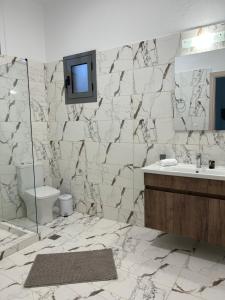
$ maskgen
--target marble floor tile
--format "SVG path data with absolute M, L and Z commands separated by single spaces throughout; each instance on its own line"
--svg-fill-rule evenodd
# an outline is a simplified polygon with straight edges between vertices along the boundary
M 177 293 L 181 295 L 190 295 L 201 298 L 207 300 L 215 299 L 219 300 L 223 300 L 225 297 L 225 279 L 223 276 L 222 278 L 215 276 L 212 278 L 204 276 L 196 272 L 196 273 L 189 271 L 186 269 L 184 269 L 179 276 L 172 290 Z
M 60 217 L 48 224 L 41 227 L 41 240 L 10 256 L 0 261 L 0 299 L 9 300 L 37 300 L 80 300 L 84 299 L 107 300 L 170 300 L 225 299 L 225 249 L 218 247 L 214 247 L 202 242 L 196 242 L 190 239 L 167 234 L 156 230 L 134 226 L 124 223 L 86 215 L 75 213 L 67 218 Z M 23 285 L 30 269 L 37 254 L 94 250 L 112 248 L 118 275 L 117 280 L 56 286 L 25 289 Z M 59 234 L 59 238 L 55 240 L 48 239 L 51 234 Z M 23 224 L 27 223 L 22 219 Z
M 168 297 L 167 300 L 182 300 L 180 299 L 185 300 L 198 300 L 202 299 L 202 298 L 191 296 L 193 295 L 186 294 L 182 294 L 174 292 L 171 292 Z
M 18 236 L 17 235 L 2 229 L 0 229 L 0 248 L 4 247 L 5 246 L 10 242 L 18 238 Z

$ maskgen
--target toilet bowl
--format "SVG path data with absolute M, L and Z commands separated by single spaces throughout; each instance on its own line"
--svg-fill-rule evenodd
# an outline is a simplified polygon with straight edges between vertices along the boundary
M 49 186 L 44 186 L 40 187 L 36 187 L 36 194 L 37 216 L 37 220 L 39 224 L 45 224 L 51 222 L 53 219 L 53 206 L 57 199 L 60 194 L 60 192 L 56 189 Z M 35 195 L 35 191 L 34 189 L 30 189 L 24 192 L 24 201 L 26 205 L 28 218 L 36 223 Z
M 27 217 L 32 221 L 36 222 L 36 207 L 37 209 L 37 222 L 42 225 L 51 222 L 53 219 L 53 206 L 57 199 L 60 194 L 60 191 L 52 187 L 48 186 L 44 186 L 43 166 L 41 163 L 37 163 L 34 165 L 35 173 L 35 183 L 36 189 L 34 189 L 33 164 L 23 164 L 17 167 L 18 189 L 20 197 L 24 200 L 27 210 Z M 35 194 L 36 196 L 36 204 L 35 201 Z

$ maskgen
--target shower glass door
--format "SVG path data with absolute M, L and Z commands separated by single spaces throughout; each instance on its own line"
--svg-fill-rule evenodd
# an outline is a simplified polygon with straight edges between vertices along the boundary
M 23 59 L 4 57 L 0 56 L 0 224 L 7 222 L 23 228 L 38 232 L 37 231 L 37 223 L 31 221 L 27 219 L 26 206 L 18 190 L 18 185 L 17 166 L 24 164 L 33 164 L 32 140 L 30 101 L 29 85 L 27 67 L 27 61 Z M 33 203 L 35 210 L 35 200 Z M 35 188 L 33 186 L 29 188 Z

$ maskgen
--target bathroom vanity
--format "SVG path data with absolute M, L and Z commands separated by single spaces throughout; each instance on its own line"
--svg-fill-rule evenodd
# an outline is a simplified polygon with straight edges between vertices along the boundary
M 198 169 L 193 165 L 179 164 L 173 167 L 160 167 L 159 164 L 154 164 L 147 167 L 143 168 L 144 173 L 145 193 L 145 226 L 167 232 L 189 237 L 198 240 L 203 240 L 211 243 L 225 246 L 225 168 L 217 168 L 213 170 L 207 169 Z

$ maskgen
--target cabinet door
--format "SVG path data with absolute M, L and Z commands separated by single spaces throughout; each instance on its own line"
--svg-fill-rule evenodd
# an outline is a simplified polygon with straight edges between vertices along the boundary
M 191 237 L 191 238 L 199 240 L 207 240 L 208 224 L 208 198 L 204 197 L 188 195 L 184 195 L 182 201 L 178 201 L 178 199 L 174 198 L 174 210 L 175 214 L 174 223 L 174 228 L 177 229 L 179 228 L 179 222 L 180 224 L 180 231 L 179 233 L 185 236 Z M 174 231 L 177 232 L 177 230 Z
M 173 201 L 174 196 L 172 193 L 168 193 L 149 189 L 145 189 L 145 226 L 148 227 L 160 230 L 167 232 L 173 232 Z
M 208 219 L 207 221 L 208 209 L 208 198 L 196 196 L 154 190 L 146 189 L 145 192 L 145 223 L 146 227 L 158 229 L 164 231 L 182 235 L 197 239 L 207 240 L 207 227 Z
M 225 200 L 211 199 L 209 201 L 208 222 L 209 222 L 208 228 L 209 226 L 208 235 L 208 240 L 210 243 L 219 244 L 225 246 Z

